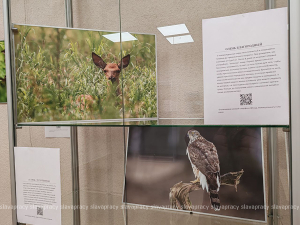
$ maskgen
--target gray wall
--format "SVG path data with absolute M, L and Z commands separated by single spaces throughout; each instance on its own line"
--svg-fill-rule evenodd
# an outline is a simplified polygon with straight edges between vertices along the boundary
M 202 0 L 178 1 L 180 0 L 148 1 L 127 0 L 121 2 L 123 31 L 153 33 L 157 34 L 158 62 L 158 88 L 159 116 L 164 118 L 203 117 L 202 54 L 202 46 L 201 19 L 224 16 L 260 10 L 264 10 L 264 0 L 232 0 L 228 1 L 220 0 L 208 1 Z M 106 205 L 110 204 L 121 205 L 124 168 L 124 137 L 126 133 L 123 128 L 92 127 L 80 128 L 79 135 L 80 191 L 81 205 Z M 73 0 L 74 27 L 116 31 L 119 29 L 118 0 L 105 0 L 85 1 Z M 16 23 L 58 26 L 65 26 L 64 0 L 47 1 L 27 0 L 12 0 L 12 21 Z M 18 131 L 18 146 L 51 147 L 61 147 L 62 203 L 68 205 L 72 203 L 71 166 L 71 159 L 70 140 L 66 138 L 58 139 L 44 139 L 44 127 L 24 127 Z M 227 219 L 165 211 L 151 210 L 128 210 L 128 224 L 140 225 L 161 224 L 206 224 L 257 224 L 250 222 L 234 221 Z M 0 122 L 1 126 L 0 137 L 0 204 L 10 204 L 10 184 L 7 130 L 7 106 L 0 103 Z M 171 46 L 167 41 L 158 31 L 155 27 L 175 24 L 186 23 L 195 42 L 194 44 Z M 82 224 L 124 224 L 124 210 L 81 210 Z M 281 129 L 278 129 L 279 158 L 278 162 L 280 179 L 278 185 L 280 193 L 279 198 L 280 204 L 288 204 L 287 170 L 284 134 Z M 0 210 L 0 224 L 6 225 L 11 224 L 11 212 L 7 210 Z M 62 210 L 62 221 L 64 225 L 72 224 L 72 210 Z M 265 171 L 267 171 L 266 134 L 264 129 L 264 145 Z M 283 224 L 288 224 L 289 215 L 287 211 L 281 211 Z M 279 7 L 287 6 L 287 0 L 279 0 L 275 3 Z M 0 25 L 0 39 L 3 39 L 2 15 Z

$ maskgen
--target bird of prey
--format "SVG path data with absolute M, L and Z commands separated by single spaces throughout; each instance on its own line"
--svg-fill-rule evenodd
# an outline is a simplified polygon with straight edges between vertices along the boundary
M 203 137 L 202 137 L 198 131 L 192 129 L 187 132 L 186 139 L 187 145 L 187 150 L 186 154 L 187 154 L 191 164 L 194 174 L 197 180 L 192 182 L 195 183 L 199 182 L 203 190 L 205 190 L 209 193 L 211 204 L 216 211 L 220 210 L 220 201 L 218 193 L 220 186 L 220 168 L 218 156 L 216 148 L 214 144 L 208 141 Z

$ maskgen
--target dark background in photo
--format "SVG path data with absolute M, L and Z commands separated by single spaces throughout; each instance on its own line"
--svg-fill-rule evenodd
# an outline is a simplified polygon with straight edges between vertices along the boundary
M 231 209 L 224 210 L 224 208 L 217 212 L 211 209 L 209 194 L 205 191 L 201 190 L 190 192 L 190 199 L 194 207 L 204 205 L 209 207 L 209 209 L 196 209 L 193 211 L 257 220 L 265 220 L 265 209 L 240 209 L 244 206 L 264 206 L 264 186 L 263 169 L 262 146 L 261 128 L 231 127 L 130 127 L 129 132 L 126 172 L 126 202 L 136 204 L 145 205 L 170 206 L 169 197 L 170 188 L 177 183 L 181 181 L 187 183 L 195 179 L 186 151 L 187 147 L 185 141 L 185 136 L 188 130 L 195 129 L 199 131 L 201 135 L 216 146 L 220 162 L 220 167 L 221 175 L 230 172 L 236 172 L 243 169 L 244 173 L 236 191 L 234 187 L 221 185 L 219 193 L 221 207 L 225 207 L 230 205 L 239 206 L 239 210 Z

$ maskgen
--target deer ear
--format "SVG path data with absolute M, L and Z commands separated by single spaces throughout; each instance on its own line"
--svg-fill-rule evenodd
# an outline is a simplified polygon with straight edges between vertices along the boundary
M 92 51 L 92 56 L 94 64 L 98 67 L 102 69 L 104 69 L 106 67 L 106 63 L 104 62 L 102 58 L 93 52 Z
M 120 61 L 119 65 L 118 63 L 118 67 L 121 69 L 125 68 L 129 65 L 130 59 L 130 54 L 127 55 L 122 58 L 122 66 Z

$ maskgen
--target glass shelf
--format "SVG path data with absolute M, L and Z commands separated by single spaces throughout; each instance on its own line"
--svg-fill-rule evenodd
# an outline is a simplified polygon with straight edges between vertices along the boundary
M 198 127 L 259 127 L 290 128 L 286 125 L 246 125 L 248 124 L 240 125 L 208 125 L 204 124 L 204 120 L 202 119 L 190 118 L 192 119 L 186 118 L 162 118 L 164 119 L 148 120 L 144 120 L 140 119 L 134 120 L 130 119 L 120 120 L 101 120 L 69 121 L 62 121 L 40 122 L 35 122 L 19 123 L 16 125 L 20 127 L 25 126 L 75 126 L 86 127 L 84 126 L 91 127 L 132 127 L 138 126 L 161 127 L 185 127 L 189 126 Z

